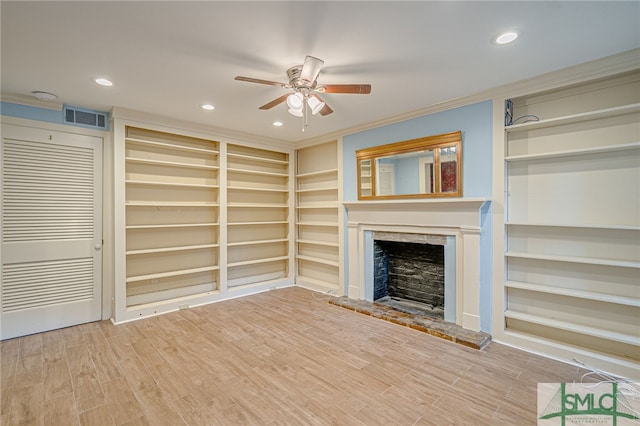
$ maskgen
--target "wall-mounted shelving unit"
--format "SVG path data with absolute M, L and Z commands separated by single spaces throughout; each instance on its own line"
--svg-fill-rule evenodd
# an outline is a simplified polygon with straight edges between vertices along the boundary
M 295 250 L 294 172 L 290 161 L 294 153 L 292 148 L 267 149 L 259 142 L 212 140 L 203 133 L 177 129 L 115 117 L 114 122 L 114 227 L 114 272 L 116 279 L 114 294 L 114 321 L 121 322 L 294 284 Z
M 155 302 L 170 298 L 218 290 L 219 214 L 219 147 L 217 142 L 142 129 L 128 126 L 125 131 L 125 177 L 126 289 L 127 307 Z
M 621 365 L 623 369 L 640 362 L 640 72 L 635 72 L 513 99 L 513 118 L 535 115 L 539 120 L 505 127 L 506 216 L 505 329 L 507 339 L 516 339 L 533 350 L 565 357 L 567 353 L 575 353 L 578 359 L 588 356 Z
M 261 149 L 229 144 L 227 148 L 227 216 L 227 288 L 234 288 L 283 278 L 289 276 L 289 224 L 290 220 L 289 201 L 289 154 Z
M 341 272 L 340 221 L 341 214 L 339 185 L 337 141 L 297 150 L 296 198 L 297 222 L 296 252 L 297 268 L 296 283 L 321 291 L 329 291 L 333 294 L 342 294 Z

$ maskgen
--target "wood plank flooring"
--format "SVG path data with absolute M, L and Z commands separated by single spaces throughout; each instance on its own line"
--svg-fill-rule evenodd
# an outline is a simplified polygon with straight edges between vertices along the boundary
M 584 372 L 574 367 L 493 343 L 480 352 L 421 332 L 331 305 L 326 297 L 297 286 L 167 314 L 117 326 L 102 321 L 1 342 L 1 425 L 10 425 L 301 425 L 536 425 L 536 383 L 578 381 Z

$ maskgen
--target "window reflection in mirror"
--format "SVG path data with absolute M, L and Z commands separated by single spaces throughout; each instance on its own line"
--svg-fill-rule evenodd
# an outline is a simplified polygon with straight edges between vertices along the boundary
M 439 158 L 440 164 L 440 192 L 445 193 L 453 193 L 457 192 L 457 155 L 455 146 L 440 148 Z
M 461 131 L 379 146 L 356 151 L 358 170 L 358 199 L 378 199 L 461 196 Z

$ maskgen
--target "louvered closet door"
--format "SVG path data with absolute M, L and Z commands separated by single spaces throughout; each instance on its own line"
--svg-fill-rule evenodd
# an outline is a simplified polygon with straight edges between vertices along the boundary
M 102 139 L 98 138 L 4 124 L 2 128 L 2 182 L 1 307 L 1 338 L 5 339 L 101 319 L 101 221 Z

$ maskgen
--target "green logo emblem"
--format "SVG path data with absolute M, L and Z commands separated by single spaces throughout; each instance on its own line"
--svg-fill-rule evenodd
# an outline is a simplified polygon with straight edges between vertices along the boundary
M 618 389 L 618 383 L 587 383 L 583 384 L 575 383 L 571 384 L 560 383 L 557 390 L 541 414 L 539 412 L 539 420 L 545 420 L 558 418 L 562 426 L 566 426 L 567 420 L 572 424 L 607 424 L 617 426 L 619 419 L 639 420 L 638 412 L 634 410 L 628 400 Z M 541 398 L 541 384 L 538 384 L 538 397 Z M 539 422 L 540 425 L 552 423 Z

